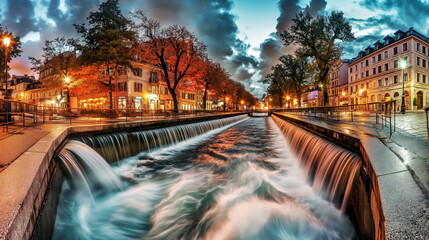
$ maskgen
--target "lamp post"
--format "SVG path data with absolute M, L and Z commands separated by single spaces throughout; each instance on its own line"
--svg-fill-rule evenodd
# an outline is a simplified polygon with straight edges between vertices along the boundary
M 403 84 L 402 89 L 403 91 L 402 96 L 401 113 L 404 114 L 405 114 L 405 87 L 404 70 L 406 68 L 406 64 L 407 64 L 405 60 L 402 60 L 400 64 L 401 65 L 402 73 L 402 80 Z
M 7 67 L 7 56 L 8 48 L 10 45 L 10 39 L 9 37 L 5 37 L 3 40 L 3 43 L 5 47 L 5 86 L 6 84 L 5 91 L 5 95 L 4 99 L 10 99 L 8 91 L 7 78 L 8 78 Z
M 290 98 L 291 97 L 287 96 L 288 108 L 290 108 Z

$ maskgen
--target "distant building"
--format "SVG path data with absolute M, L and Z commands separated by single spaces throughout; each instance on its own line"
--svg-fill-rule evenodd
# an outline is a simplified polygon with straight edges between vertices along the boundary
M 301 106 L 304 107 L 315 107 L 324 106 L 323 94 L 322 89 L 320 86 L 310 85 L 307 90 L 307 91 L 302 94 L 301 95 Z
M 397 108 L 399 111 L 401 105 L 402 87 L 403 81 L 405 84 L 405 90 L 404 92 L 406 109 L 420 109 L 429 106 L 429 39 L 416 31 L 412 27 L 408 31 L 404 32 L 400 30 L 396 31 L 393 36 L 386 36 L 382 41 L 378 41 L 364 50 L 360 52 L 358 56 L 354 58 L 348 66 L 349 70 L 349 104 L 358 104 L 396 100 Z M 407 64 L 403 72 L 400 66 L 400 61 L 405 61 Z
M 330 84 L 328 92 L 329 100 L 329 106 L 336 106 L 348 104 L 348 66 L 351 61 L 347 59 L 343 59 L 337 68 L 332 70 L 329 76 Z

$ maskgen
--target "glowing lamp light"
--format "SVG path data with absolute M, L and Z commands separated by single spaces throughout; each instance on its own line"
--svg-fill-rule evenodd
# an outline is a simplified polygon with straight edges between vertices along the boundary
M 241 104 L 244 104 L 244 101 L 241 101 Z
M 21 93 L 21 97 L 25 96 L 24 95 L 24 93 Z
M 69 83 L 70 82 L 70 78 L 68 77 L 66 77 L 65 80 L 66 83 Z
M 403 59 L 400 63 L 401 68 L 404 69 L 406 68 L 407 62 L 404 60 Z
M 4 45 L 7 47 L 9 47 L 10 43 L 10 38 L 9 37 L 5 37 L 3 40 Z
M 227 97 L 226 100 L 227 101 L 230 99 Z
M 359 90 L 359 94 L 363 94 L 361 93 L 365 90 L 361 89 Z
M 346 94 L 343 90 L 342 95 L 343 96 L 347 95 Z

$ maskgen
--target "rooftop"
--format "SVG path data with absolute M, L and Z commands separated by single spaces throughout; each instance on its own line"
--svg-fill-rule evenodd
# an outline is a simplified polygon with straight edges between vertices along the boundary
M 354 63 L 372 53 L 386 47 L 404 39 L 410 36 L 414 36 L 429 44 L 429 38 L 418 32 L 411 27 L 406 32 L 399 30 L 394 33 L 395 36 L 392 36 L 388 35 L 382 39 L 385 41 L 376 40 L 378 41 L 373 44 L 374 46 L 373 48 L 372 45 L 371 45 L 366 48 L 365 47 L 365 51 L 363 50 L 359 52 L 358 56 L 352 59 L 350 63 Z

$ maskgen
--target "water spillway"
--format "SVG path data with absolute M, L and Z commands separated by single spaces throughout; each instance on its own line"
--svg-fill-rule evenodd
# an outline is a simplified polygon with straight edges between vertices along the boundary
M 297 132 L 287 132 L 292 128 L 273 118 L 245 118 L 241 117 L 154 130 L 77 138 L 82 142 L 69 141 L 58 156 L 71 178 L 66 181 L 61 195 L 54 235 L 54 239 L 355 239 L 356 235 L 354 228 L 343 209 L 347 204 L 348 194 L 353 185 L 354 177 L 360 166 L 359 157 L 343 149 L 330 146 L 319 140 Z M 115 163 L 106 170 L 106 165 L 100 163 L 102 156 Z M 77 180 L 88 184 L 85 188 L 75 187 L 70 183 Z M 108 183 L 104 179 L 105 170 L 110 179 Z M 80 191 L 90 191 L 91 195 L 77 193 Z M 84 201 L 85 196 L 95 200 Z

